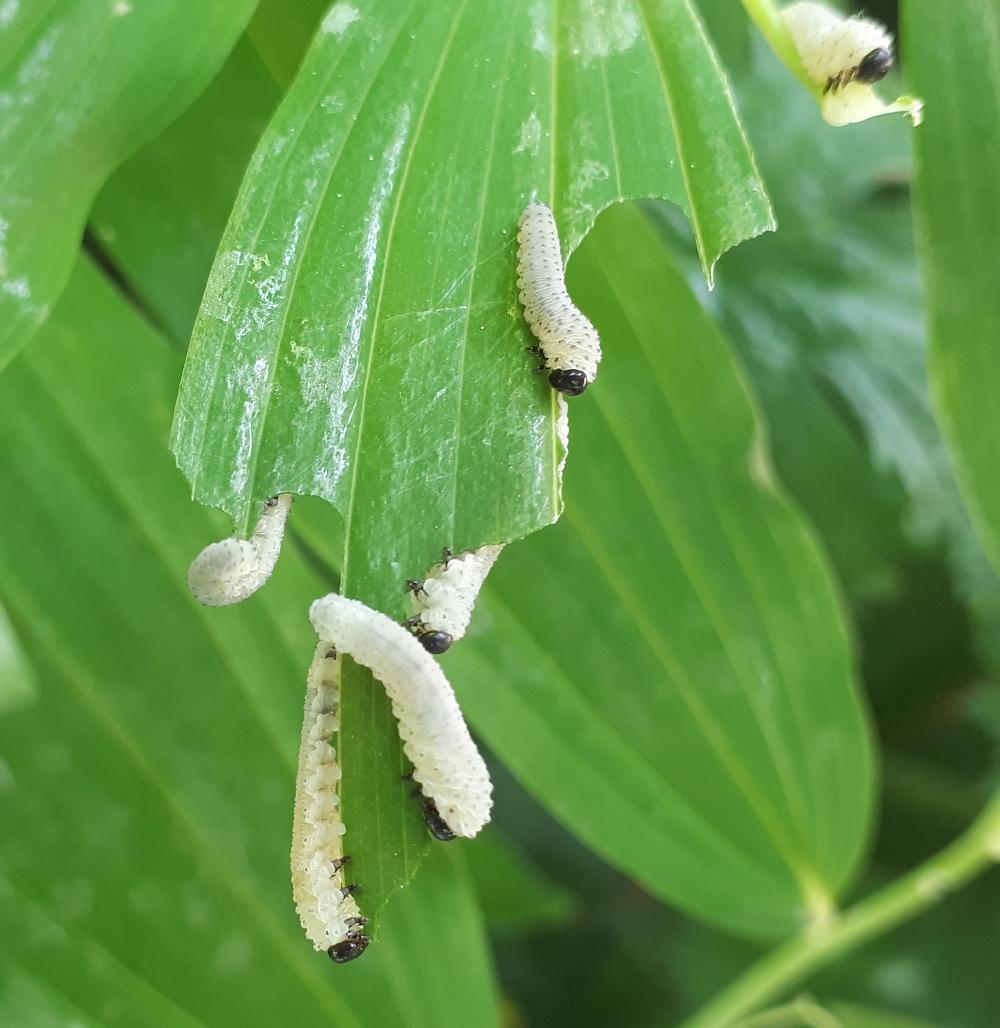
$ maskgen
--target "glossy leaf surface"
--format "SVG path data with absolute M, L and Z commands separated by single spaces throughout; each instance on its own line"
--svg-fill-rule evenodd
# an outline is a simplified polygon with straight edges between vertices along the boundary
M 980 535 L 995 568 L 1000 568 L 1000 481 L 996 473 L 1000 420 L 996 399 L 1000 385 L 1000 294 L 996 287 L 996 243 L 1000 233 L 1000 124 L 994 114 L 1000 91 L 1000 9 L 988 0 L 974 0 L 958 5 L 939 5 L 930 0 L 912 0 L 905 10 L 904 39 L 915 85 L 926 94 L 928 118 L 916 137 L 918 243 L 924 271 L 931 346 L 929 365 L 936 409 L 953 456 L 957 476 Z
M 516 303 L 514 235 L 518 215 L 530 199 L 544 198 L 556 212 L 568 253 L 604 206 L 626 196 L 663 195 L 681 203 L 690 214 L 706 272 L 724 249 L 771 226 L 770 212 L 715 56 L 694 10 L 687 2 L 474 3 L 458 0 L 431 5 L 397 0 L 364 11 L 344 1 L 330 8 L 294 82 L 256 149 L 223 239 L 194 330 L 174 421 L 173 448 L 198 500 L 231 512 L 241 534 L 254 522 L 262 498 L 280 491 L 322 496 L 336 506 L 346 522 L 341 590 L 395 617 L 406 616 L 404 579 L 422 578 L 445 545 L 457 551 L 520 537 L 554 520 L 559 514 L 562 447 L 556 398 L 524 349 L 531 341 Z M 409 823 L 400 804 L 398 778 L 407 768 L 395 744 L 388 702 L 369 677 L 347 671 L 344 684 L 343 810 L 360 834 L 357 865 L 373 912 L 413 868 L 421 842 L 407 831 L 383 834 L 386 823 Z M 364 834 L 374 810 L 380 827 Z
M 575 409 L 565 515 L 558 525 L 506 551 L 491 579 L 475 637 L 444 659 L 475 726 L 521 782 L 581 839 L 656 895 L 699 917 L 744 935 L 782 935 L 826 910 L 855 867 L 868 834 L 873 767 L 868 732 L 853 680 L 851 652 L 827 563 L 807 527 L 773 480 L 760 423 L 733 359 L 670 259 L 657 233 L 635 209 L 608 212 L 569 269 L 575 295 L 603 333 L 606 356 L 600 379 Z

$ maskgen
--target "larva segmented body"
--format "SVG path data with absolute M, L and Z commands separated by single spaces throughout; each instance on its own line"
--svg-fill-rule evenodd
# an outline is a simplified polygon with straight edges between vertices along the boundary
M 809 77 L 826 91 L 836 91 L 853 82 L 870 84 L 883 79 L 893 65 L 892 37 L 880 23 L 859 16 L 847 17 L 821 3 L 802 0 L 783 9 L 782 16 L 793 38 Z
M 566 290 L 558 230 L 551 210 L 542 203 L 532 203 L 523 212 L 519 221 L 518 242 L 519 246 L 517 283 L 526 321 L 538 341 L 538 350 L 548 371 L 550 384 L 560 392 L 572 396 L 581 394 L 594 379 L 601 359 L 600 339 L 595 327 L 572 302 Z
M 229 538 L 207 545 L 193 561 L 188 571 L 188 583 L 192 593 L 199 602 L 209 606 L 223 606 L 238 603 L 253 595 L 270 577 L 279 556 L 286 523 L 293 499 L 292 494 L 284 493 L 268 501 L 250 539 Z
M 456 556 L 449 556 L 441 563 L 434 565 L 422 582 L 411 582 L 412 602 L 416 613 L 408 622 L 426 649 L 433 653 L 445 652 L 453 642 L 463 638 L 470 621 L 476 600 L 484 582 L 503 548 L 503 545 L 488 545 Z
M 328 952 L 338 963 L 361 954 L 369 939 L 359 931 L 364 920 L 352 895 L 344 889 L 342 839 L 345 829 L 340 816 L 337 789 L 341 774 L 331 739 L 339 728 L 337 713 L 339 698 L 339 662 L 326 643 L 320 642 L 309 670 L 296 787 L 291 858 L 290 862 L 294 903 L 305 934 L 316 950 Z
M 335 648 L 369 669 L 385 688 L 397 719 L 405 753 L 414 766 L 412 776 L 438 816 L 456 836 L 473 837 L 490 820 L 492 786 L 488 770 L 468 730 L 450 683 L 435 660 L 402 625 L 357 601 L 332 593 L 311 604 L 310 618 L 322 644 Z

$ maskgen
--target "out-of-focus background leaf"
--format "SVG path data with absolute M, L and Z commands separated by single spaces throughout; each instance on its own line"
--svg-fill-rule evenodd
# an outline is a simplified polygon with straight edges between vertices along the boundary
M 171 403 L 180 370 L 179 358 L 128 306 L 90 264 L 82 263 L 49 321 L 0 381 L 0 429 L 6 442 L 2 473 L 13 497 L 0 541 L 0 579 L 8 614 L 36 677 L 37 696 L 0 719 L 2 837 L 0 841 L 0 878 L 6 927 L 1 942 L 0 1018 L 7 1024 L 41 1024 L 42 1011 L 62 1006 L 97 1024 L 438 1024 L 442 1007 L 467 1024 L 494 1024 L 497 1013 L 481 918 L 461 855 L 440 849 L 388 916 L 387 935 L 358 964 L 339 969 L 305 943 L 292 909 L 287 867 L 297 736 L 311 632 L 303 612 L 320 583 L 294 551 L 286 553 L 268 589 L 236 610 L 208 611 L 189 597 L 184 578 L 191 551 L 220 531 L 224 518 L 192 504 L 166 449 Z
M 922 0 L 911 0 L 907 8 L 905 41 L 915 83 L 937 114 L 917 136 L 916 191 L 915 202 L 931 344 L 930 369 L 936 404 L 976 526 L 995 567 L 1000 568 L 1000 479 L 996 474 L 1000 444 L 1000 415 L 995 404 L 1000 384 L 1000 294 L 996 288 L 996 241 L 1000 232 L 1000 124 L 994 115 L 1000 93 L 1000 9 L 988 0 L 975 0 L 953 7 Z
M 101 184 L 119 163 L 170 123 L 202 90 L 223 61 L 254 9 L 253 0 L 219 0 L 210 4 L 134 3 L 130 0 L 25 0 L 7 0 L 0 9 L 0 290 L 0 369 L 12 358 L 44 320 L 64 286 L 73 265 L 87 213 Z
M 633 208 L 608 211 L 571 263 L 570 286 L 601 331 L 608 357 L 597 387 L 573 413 L 574 452 L 567 474 L 567 509 L 559 525 L 506 551 L 490 580 L 474 638 L 444 659 L 475 727 L 530 791 L 592 848 L 677 907 L 744 934 L 781 936 L 826 910 L 856 864 L 867 833 L 872 770 L 866 726 L 853 685 L 850 649 L 826 563 L 797 513 L 787 505 L 771 474 L 762 427 L 725 343 L 701 309 L 652 226 Z
M 778 473 L 819 528 L 856 614 L 865 676 L 884 741 L 913 753 L 980 769 L 989 758 L 981 731 L 969 731 L 969 712 L 1000 741 L 995 685 L 990 681 L 1000 663 L 1000 584 L 986 560 L 956 486 L 949 456 L 934 419 L 925 369 L 925 331 L 909 201 L 912 130 L 902 121 L 885 120 L 839 129 L 823 127 L 806 97 L 791 89 L 792 78 L 762 45 L 751 46 L 735 80 L 739 106 L 773 197 L 781 228 L 728 254 L 713 295 L 701 289 L 694 254 L 669 207 L 656 207 L 659 222 L 677 253 L 687 253 L 689 280 L 724 326 L 765 406 Z M 774 119 L 775 96 L 782 96 L 782 119 Z

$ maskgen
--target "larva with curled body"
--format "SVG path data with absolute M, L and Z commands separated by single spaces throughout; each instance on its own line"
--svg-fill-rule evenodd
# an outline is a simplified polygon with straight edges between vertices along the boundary
M 316 950 L 327 952 L 334 962 L 342 963 L 360 956 L 368 946 L 369 938 L 360 931 L 365 922 L 353 897 L 354 888 L 344 884 L 343 867 L 349 861 L 342 853 L 343 824 L 340 815 L 337 788 L 341 773 L 331 739 L 338 730 L 339 664 L 336 653 L 324 642 L 318 646 L 309 671 L 297 776 L 290 864 L 294 902 L 305 934 Z
M 490 819 L 492 786 L 486 766 L 470 735 L 451 686 L 437 662 L 404 627 L 358 601 L 332 594 L 315 601 L 310 608 L 310 619 L 323 644 L 331 645 L 371 671 L 384 687 L 390 699 L 406 755 L 413 764 L 412 776 L 449 830 L 462 837 L 474 837 Z
M 292 494 L 283 493 L 266 501 L 262 514 L 255 527 L 250 539 L 229 538 L 209 545 L 202 550 L 190 565 L 187 581 L 194 597 L 203 604 L 210 606 L 223 606 L 238 603 L 252 595 L 269 579 L 279 557 L 286 523 L 293 499 Z
M 489 545 L 455 556 L 446 551 L 442 562 L 433 566 L 422 581 L 408 581 L 416 614 L 406 623 L 430 653 L 444 653 L 453 643 L 463 637 L 470 622 L 475 603 L 486 577 L 503 549 L 503 545 Z
M 807 73 L 825 92 L 836 91 L 853 82 L 872 84 L 883 79 L 893 65 L 892 38 L 884 26 L 875 21 L 858 16 L 846 17 L 822 3 L 803 0 L 783 9 L 782 16 L 792 36 Z
M 568 396 L 580 395 L 595 378 L 601 358 L 600 339 L 595 327 L 572 302 L 566 290 L 561 251 L 557 227 L 551 210 L 542 203 L 532 203 L 524 211 L 519 221 L 518 242 L 519 246 L 517 283 L 526 321 L 538 342 L 538 351 L 549 373 L 549 382 L 554 388 Z

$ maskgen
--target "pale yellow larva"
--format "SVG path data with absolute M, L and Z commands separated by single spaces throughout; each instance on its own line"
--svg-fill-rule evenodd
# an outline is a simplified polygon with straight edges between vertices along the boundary
M 594 326 L 573 303 L 566 290 L 563 264 L 557 227 L 551 210 L 542 203 L 532 203 L 524 210 L 519 221 L 517 283 L 525 319 L 538 342 L 538 351 L 549 373 L 549 382 L 557 391 L 570 396 L 580 395 L 595 378 L 601 358 L 600 338 Z
M 456 641 L 463 637 L 470 621 L 476 600 L 487 576 L 503 549 L 503 545 L 489 545 L 455 556 L 446 551 L 445 560 L 432 566 L 422 581 L 409 581 L 415 615 L 406 622 L 430 653 L 443 653 Z
M 893 41 L 885 27 L 875 21 L 857 16 L 847 17 L 822 3 L 802 0 L 782 9 L 782 16 L 792 36 L 807 73 L 826 92 L 839 90 L 853 82 L 871 84 L 884 78 L 893 65 L 892 49 Z
M 240 602 L 252 595 L 268 580 L 279 557 L 286 523 L 293 499 L 292 494 L 284 493 L 267 501 L 250 539 L 229 538 L 206 546 L 193 561 L 188 571 L 188 583 L 192 593 L 199 602 L 209 606 L 225 606 Z
M 342 963 L 359 956 L 368 947 L 369 939 L 361 930 L 365 922 L 354 899 L 344 881 L 342 839 L 345 829 L 341 818 L 337 790 L 341 774 L 332 740 L 338 730 L 339 678 L 339 660 L 328 644 L 320 642 L 309 670 L 297 775 L 290 865 L 294 903 L 305 934 L 316 950 L 326 952 L 335 962 Z
M 332 647 L 369 669 L 385 688 L 390 699 L 405 753 L 413 765 L 412 778 L 418 783 L 425 798 L 424 815 L 433 834 L 440 838 L 475 836 L 489 820 L 492 804 L 492 786 L 486 765 L 472 739 L 451 686 L 437 662 L 404 627 L 358 601 L 332 593 L 312 603 L 309 616 L 322 644 Z

